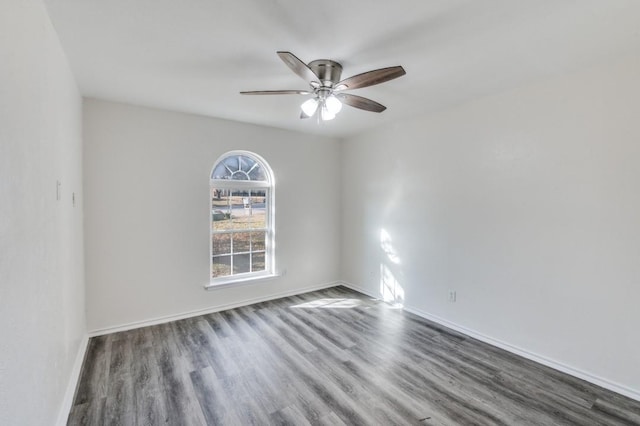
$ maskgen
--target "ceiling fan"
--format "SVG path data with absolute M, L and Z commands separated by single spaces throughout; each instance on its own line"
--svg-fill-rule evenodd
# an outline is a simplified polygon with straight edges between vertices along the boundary
M 278 51 L 278 55 L 292 71 L 305 80 L 311 88 L 307 90 L 285 90 L 245 91 L 239 92 L 244 95 L 270 95 L 289 94 L 312 95 L 313 97 L 304 102 L 301 106 L 301 119 L 310 118 L 318 112 L 318 120 L 332 120 L 341 109 L 343 103 L 362 110 L 380 113 L 387 108 L 383 105 L 368 98 L 346 93 L 345 91 L 379 84 L 397 78 L 406 74 L 402 66 L 395 66 L 366 72 L 341 80 L 342 67 L 340 63 L 327 59 L 315 60 L 306 64 L 290 52 Z

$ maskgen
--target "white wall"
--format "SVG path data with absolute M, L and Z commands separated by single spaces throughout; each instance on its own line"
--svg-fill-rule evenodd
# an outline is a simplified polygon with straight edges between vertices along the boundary
M 343 278 L 367 291 L 379 294 L 381 281 L 398 284 L 395 293 L 409 307 L 603 379 L 640 398 L 640 308 L 640 78 L 640 60 L 631 58 L 621 63 L 573 75 L 474 102 L 431 116 L 419 117 L 346 140 L 343 149 Z M 457 303 L 448 303 L 447 297 L 449 289 L 457 290 Z M 387 234 L 381 245 L 381 229 Z
M 91 331 L 231 304 L 333 282 L 339 279 L 339 234 L 335 231 L 339 226 L 339 144 L 336 140 L 223 120 L 95 100 L 84 100 L 84 157 L 88 326 Z M 276 264 L 279 271 L 286 270 L 285 276 L 244 286 L 205 291 L 203 286 L 209 283 L 209 174 L 214 163 L 221 154 L 234 149 L 245 149 L 261 155 L 272 167 L 275 177 Z
M 33 0 L 0 1 L 0 342 L 0 425 L 54 425 L 59 412 L 64 411 L 63 399 L 70 380 L 73 366 L 85 334 L 83 268 L 81 152 L 81 99 L 55 33 L 41 2 Z M 56 179 L 61 181 L 61 200 L 56 202 Z M 72 207 L 72 192 L 76 193 L 78 203 Z

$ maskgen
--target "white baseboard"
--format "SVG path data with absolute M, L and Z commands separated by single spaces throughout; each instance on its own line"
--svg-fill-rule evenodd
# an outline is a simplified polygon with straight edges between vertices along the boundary
M 89 337 L 92 337 L 154 325 L 165 323 L 178 320 L 221 311 L 275 299 L 297 295 L 336 286 L 342 283 L 338 281 L 337 281 L 296 289 L 284 292 L 275 293 L 257 298 L 247 299 L 237 302 L 196 310 L 175 314 L 139 321 L 93 330 L 89 332 Z
M 81 370 L 88 344 L 89 337 L 86 333 L 81 339 L 68 382 L 56 424 L 58 426 L 65 426 L 67 422 L 73 402 L 73 400 L 78 382 L 79 382 Z
M 454 330 L 493 346 L 497 347 L 530 360 L 591 383 L 638 401 L 640 401 L 640 391 L 628 387 L 593 374 L 570 366 L 547 357 L 518 347 L 468 328 L 410 306 L 406 305 L 402 308 L 406 311 Z M 374 295 L 369 291 L 354 284 L 341 281 L 341 285 L 347 287 L 371 297 L 379 299 L 379 295 Z

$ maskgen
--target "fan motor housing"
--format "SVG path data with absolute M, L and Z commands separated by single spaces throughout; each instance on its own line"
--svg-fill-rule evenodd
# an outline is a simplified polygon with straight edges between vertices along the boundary
M 341 77 L 342 69 L 341 64 L 331 60 L 323 59 L 321 60 L 315 60 L 309 63 L 308 66 L 318 77 L 321 81 L 324 86 L 332 86 L 339 82 Z

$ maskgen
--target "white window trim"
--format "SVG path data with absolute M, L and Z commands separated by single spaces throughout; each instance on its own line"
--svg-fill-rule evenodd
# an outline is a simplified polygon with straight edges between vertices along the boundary
M 268 194 L 266 205 L 266 217 L 265 258 L 265 271 L 244 273 L 215 278 L 211 277 L 211 267 L 213 255 L 212 238 L 214 232 L 211 225 L 211 216 L 212 207 L 210 199 L 208 212 L 210 233 L 209 240 L 209 284 L 203 287 L 208 290 L 253 283 L 257 281 L 272 279 L 281 276 L 276 272 L 275 257 L 275 229 L 274 225 L 275 199 L 275 181 L 273 173 L 269 165 L 261 156 L 249 151 L 230 151 L 219 157 L 214 163 L 210 173 L 210 188 L 223 189 L 250 189 L 255 188 L 266 189 Z M 211 175 L 216 166 L 227 157 L 236 155 L 246 156 L 255 160 L 263 167 L 269 182 L 222 179 L 211 179 Z
M 203 286 L 207 290 L 213 290 L 221 288 L 235 287 L 243 285 L 252 284 L 277 278 L 283 275 L 279 273 L 269 273 L 265 272 L 260 272 L 241 274 L 225 277 L 227 280 L 220 279 L 216 281 L 212 278 L 210 283 Z

